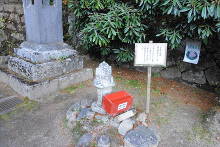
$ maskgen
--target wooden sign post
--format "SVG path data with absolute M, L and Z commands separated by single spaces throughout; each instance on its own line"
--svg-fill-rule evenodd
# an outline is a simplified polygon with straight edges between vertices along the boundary
M 152 67 L 157 67 L 162 66 L 166 67 L 167 48 L 167 43 L 153 43 L 153 41 L 149 41 L 149 43 L 136 43 L 135 46 L 135 61 L 134 65 L 137 66 L 147 66 L 148 68 L 147 92 L 146 109 L 146 113 L 149 114 L 150 105 L 151 81 L 151 71 Z

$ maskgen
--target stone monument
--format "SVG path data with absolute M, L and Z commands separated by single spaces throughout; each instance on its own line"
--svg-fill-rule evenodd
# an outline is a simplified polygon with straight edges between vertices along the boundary
M 111 66 L 109 66 L 106 62 L 102 62 L 99 66 L 100 67 L 96 68 L 95 78 L 93 83 L 94 85 L 97 89 L 97 102 L 94 102 L 92 105 L 92 110 L 99 113 L 104 114 L 105 114 L 105 112 L 102 108 L 102 102 L 103 96 L 112 92 L 112 87 L 115 86 L 115 82 L 114 82 L 112 74 L 112 70 Z
M 11 78 L 7 81 L 13 89 L 22 95 L 31 98 L 36 99 L 44 95 L 55 92 L 57 90 L 62 89 L 72 84 L 86 80 L 90 79 L 94 76 L 91 69 L 83 69 L 83 58 L 79 56 L 77 51 L 72 49 L 72 48 L 63 42 L 62 12 L 62 0 L 23 0 L 24 15 L 25 19 L 26 35 L 26 41 L 21 44 L 19 48 L 14 49 L 14 56 L 10 57 L 8 63 L 8 67 L 9 71 L 12 71 L 15 76 L 13 76 L 13 85 Z M 14 77 L 19 77 L 17 79 Z

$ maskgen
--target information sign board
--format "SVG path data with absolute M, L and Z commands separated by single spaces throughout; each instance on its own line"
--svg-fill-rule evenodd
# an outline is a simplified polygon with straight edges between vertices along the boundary
M 167 50 L 167 43 L 136 43 L 135 46 L 135 61 L 134 65 L 137 66 L 166 66 Z

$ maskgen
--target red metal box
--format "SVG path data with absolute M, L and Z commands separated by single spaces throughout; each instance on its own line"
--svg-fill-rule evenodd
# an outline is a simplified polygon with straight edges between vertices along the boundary
M 105 111 L 109 114 L 113 116 L 114 116 L 125 111 L 129 110 L 131 108 L 133 101 L 133 97 L 131 95 L 124 91 L 120 91 L 118 92 L 113 93 L 109 94 L 108 94 L 103 97 L 103 101 L 102 106 Z

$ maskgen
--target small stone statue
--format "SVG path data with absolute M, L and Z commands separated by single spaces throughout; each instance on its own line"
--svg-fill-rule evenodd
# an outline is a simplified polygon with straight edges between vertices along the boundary
M 94 85 L 97 89 L 97 94 L 98 98 L 97 102 L 93 103 L 92 106 L 93 111 L 103 114 L 105 114 L 105 112 L 102 108 L 102 100 L 103 96 L 112 92 L 112 87 L 115 86 L 115 82 L 114 82 L 112 74 L 112 70 L 111 66 L 109 66 L 106 62 L 102 62 L 99 66 L 100 67 L 96 68 L 95 79 L 93 83 Z
M 94 82 L 94 86 L 96 86 L 96 87 L 101 89 L 115 86 L 115 85 L 112 74 L 112 70 L 111 66 L 109 66 L 106 62 L 102 62 L 99 66 L 100 67 L 96 68 L 96 76 Z

